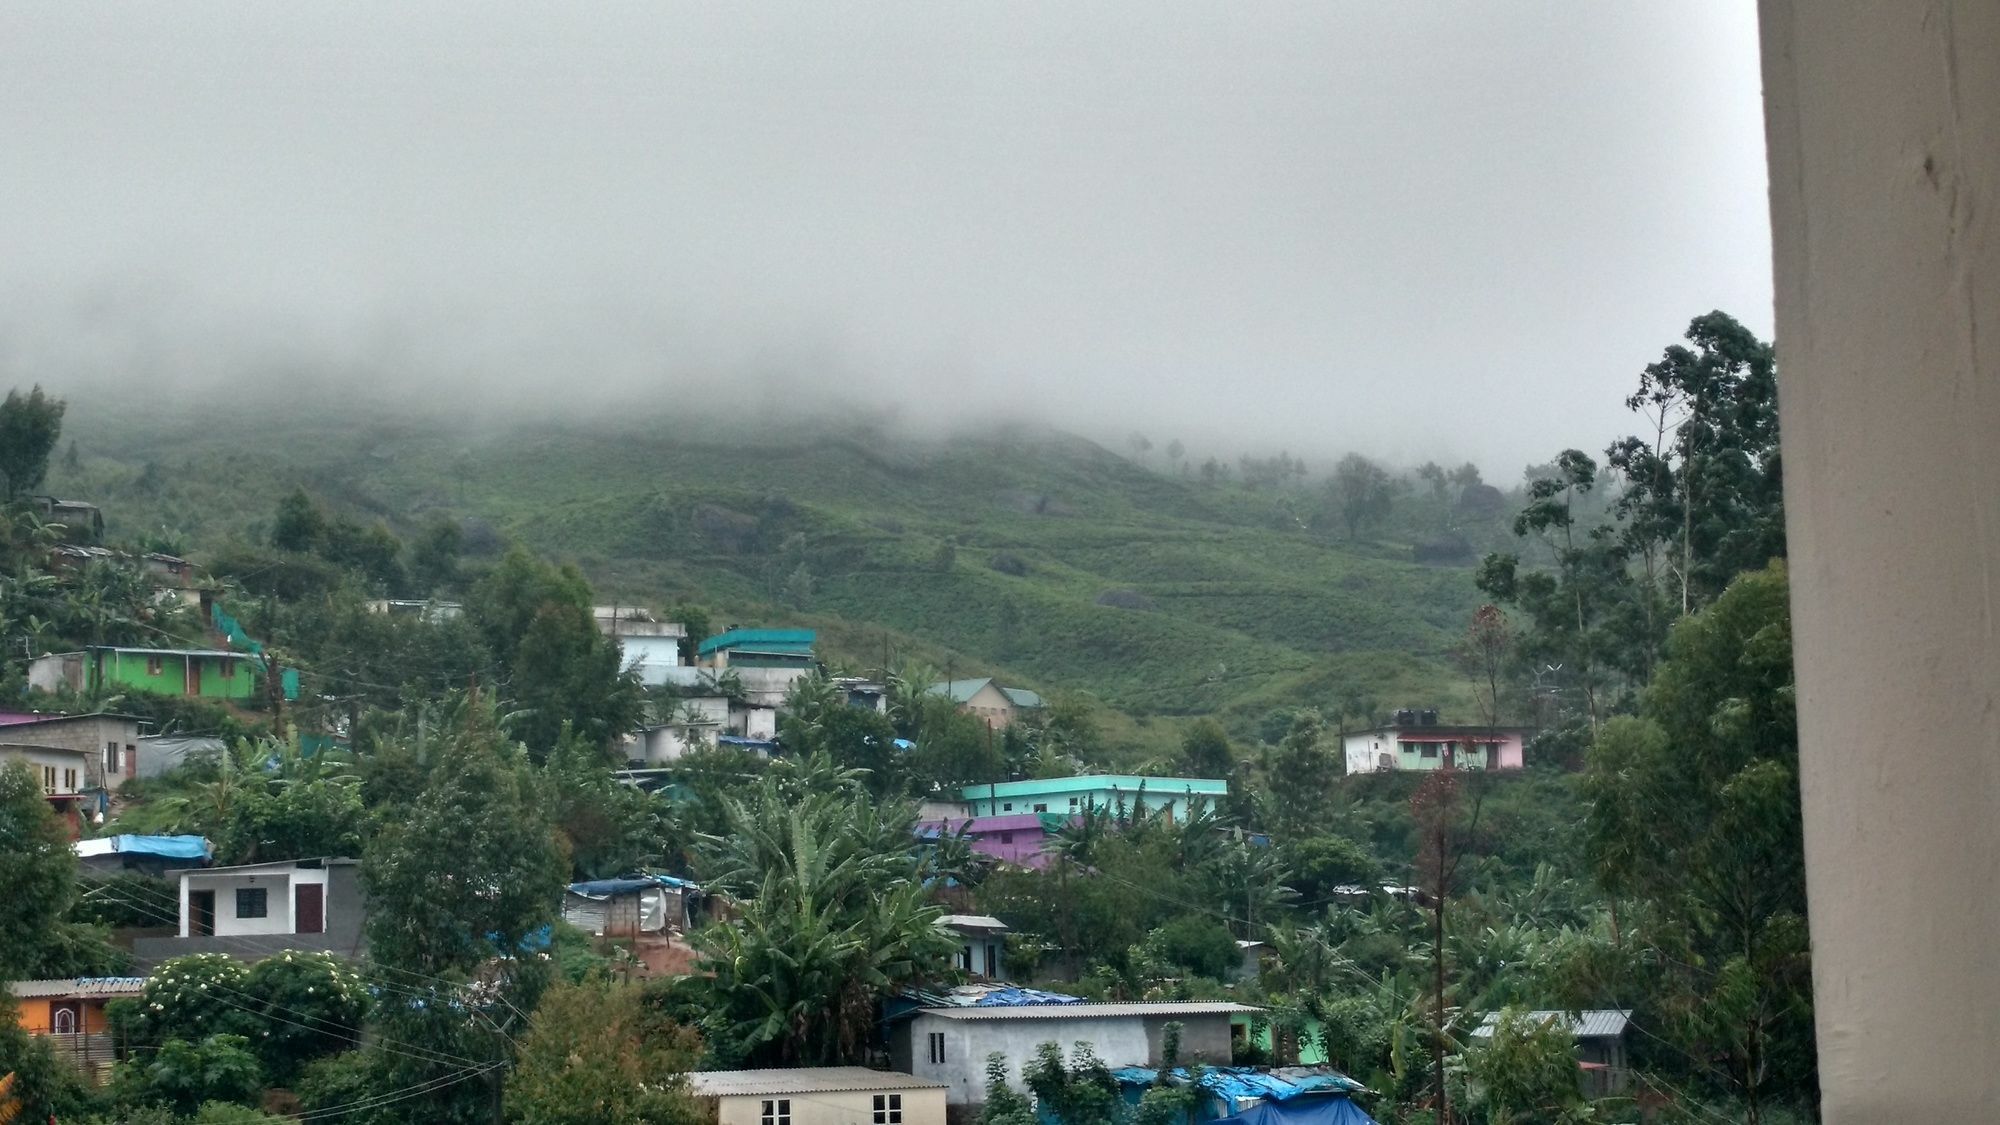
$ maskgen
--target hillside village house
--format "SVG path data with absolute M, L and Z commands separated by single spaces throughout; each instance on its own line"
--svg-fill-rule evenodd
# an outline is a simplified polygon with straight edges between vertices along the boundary
M 598 631 L 618 643 L 622 665 L 635 670 L 641 682 L 649 686 L 659 686 L 668 683 L 672 674 L 667 670 L 682 667 L 681 646 L 687 635 L 686 627 L 680 623 L 657 621 L 649 609 L 637 606 L 608 605 L 593 607 L 593 615 Z
M 895 1069 L 946 1085 L 949 1105 L 975 1107 L 984 1103 L 987 1055 L 1001 1053 L 1012 1085 L 1021 1086 L 1021 1067 L 1032 1059 L 1041 1043 L 1055 1042 L 1067 1052 L 1072 1044 L 1085 1041 L 1111 1067 L 1158 1065 L 1165 1024 L 1178 1021 L 1182 1026 L 1180 1057 L 1184 1063 L 1229 1064 L 1234 1054 L 1231 1016 L 1253 1014 L 1263 1010 L 1234 1003 L 1188 1002 L 1138 1002 L 1130 1003 L 1069 1003 L 929 1008 L 917 1009 L 895 1022 L 890 1035 L 890 1056 Z
M 1631 1010 L 1585 1010 L 1575 1012 L 1545 1010 L 1522 1013 L 1530 1023 L 1565 1028 L 1574 1042 L 1579 1069 L 1579 1081 L 1586 1095 L 1595 1099 L 1627 1093 L 1633 1085 L 1626 1039 L 1631 1020 Z M 1489 1042 L 1504 1013 L 1488 1013 L 1470 1035 L 1475 1039 Z
M 781 705 L 792 684 L 815 668 L 816 631 L 804 629 L 755 629 L 733 628 L 699 643 L 694 666 L 672 669 L 667 682 L 680 686 L 694 686 L 733 677 L 743 690 L 743 701 L 756 707 L 775 708 Z
M 877 1071 L 859 1067 L 808 1067 L 764 1070 L 696 1072 L 688 1075 L 688 1093 L 705 1104 L 707 1119 L 718 1125 L 946 1125 L 945 1084 L 904 1073 Z
M 1088 808 L 1134 815 L 1141 811 L 1162 815 L 1169 821 L 1181 820 L 1200 809 L 1214 810 L 1227 795 L 1228 786 L 1225 780 L 1098 774 L 1092 775 L 990 783 L 963 787 L 959 793 L 968 814 L 974 817 L 990 817 L 1021 813 L 1079 814 Z
M 81 836 L 83 823 L 92 818 L 96 795 L 90 783 L 88 767 L 90 756 L 81 751 L 60 747 L 0 743 L 0 765 L 16 762 L 25 764 L 36 777 L 47 800 L 66 825 L 72 838 Z
M 172 937 L 135 939 L 132 952 L 144 966 L 196 952 L 224 952 L 248 961 L 288 950 L 333 952 L 347 957 L 357 957 L 365 946 L 366 906 L 359 881 L 357 859 L 326 858 L 183 870 L 178 873 L 178 933 Z
M 1438 723 L 1437 711 L 1397 711 L 1396 721 L 1386 726 L 1342 735 L 1345 773 L 1354 774 L 1384 771 L 1432 771 L 1440 769 L 1519 769 L 1524 767 L 1524 742 L 1533 732 L 1532 728 L 1483 725 L 1475 726 Z
M 1043 867 L 1048 861 L 1045 848 L 1050 836 L 1069 820 L 1068 814 L 1026 812 L 968 818 L 945 815 L 920 822 L 919 833 L 927 838 L 963 834 L 973 852 L 1013 865 L 1035 869 Z
M 9 986 L 15 1000 L 19 1025 L 32 1035 L 43 1036 L 59 1058 L 82 1071 L 91 1081 L 101 1083 L 117 1058 L 105 1005 L 112 999 L 139 995 L 147 982 L 145 977 L 82 977 L 64 979 L 15 981 Z
M 1018 719 L 1023 711 L 1038 710 L 1044 707 L 1044 700 L 1036 693 L 1026 689 L 1004 687 L 991 677 L 953 680 L 930 685 L 927 693 L 944 697 L 953 701 L 961 711 L 985 720 L 991 730 L 1002 730 Z
M 463 616 L 463 603 L 451 601 L 404 599 L 375 599 L 364 603 L 370 612 L 391 616 L 402 616 L 418 618 L 427 623 L 435 624 Z
M 66 690 L 79 693 L 118 689 L 229 700 L 253 699 L 265 693 L 265 662 L 261 656 L 230 650 L 94 646 L 81 651 L 46 655 L 34 660 L 29 667 L 29 686 L 50 693 Z
M 89 785 L 113 790 L 125 780 L 139 776 L 140 720 L 133 716 L 104 712 L 76 715 L 49 714 L 34 712 L 0 711 L 0 743 L 19 743 L 73 749 L 89 755 Z
M 992 981 L 1006 980 L 1004 937 L 1010 929 L 997 918 L 981 915 L 947 915 L 937 919 L 936 926 L 952 934 L 959 944 L 954 954 L 954 964 L 961 970 L 973 976 Z

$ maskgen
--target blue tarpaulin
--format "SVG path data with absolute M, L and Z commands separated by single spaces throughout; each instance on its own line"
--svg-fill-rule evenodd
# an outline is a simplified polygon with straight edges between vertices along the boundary
M 1235 1115 L 1218 1119 L 1211 1125 L 1379 1125 L 1372 1117 L 1345 1096 L 1316 1096 L 1298 1098 L 1283 1102 L 1264 1101 Z
M 568 884 L 568 891 L 581 896 L 595 898 L 602 898 L 620 894 L 628 894 L 658 887 L 673 889 L 699 889 L 695 883 L 667 875 L 648 875 L 596 880 Z
M 972 1006 L 979 1007 L 1007 1007 L 1058 1004 L 1075 1004 L 1085 1002 L 1079 997 L 1027 988 L 1003 988 L 989 991 L 976 1000 Z
M 1362 1084 L 1337 1071 L 1321 1067 L 1256 1068 L 1252 1067 L 1212 1067 L 1201 1071 L 1200 1087 L 1220 1097 L 1236 1100 L 1255 1098 L 1282 1103 L 1303 1096 L 1333 1093 L 1343 1094 L 1366 1090 Z M 1157 1071 L 1152 1068 L 1125 1067 L 1114 1070 L 1114 1076 L 1122 1085 L 1149 1086 L 1155 1082 Z M 1168 1073 L 1168 1083 L 1183 1086 L 1191 1079 L 1188 1068 L 1178 1068 Z
M 210 855 L 209 841 L 198 835 L 151 835 L 119 834 L 110 838 L 112 853 L 148 855 L 180 859 L 207 859 Z

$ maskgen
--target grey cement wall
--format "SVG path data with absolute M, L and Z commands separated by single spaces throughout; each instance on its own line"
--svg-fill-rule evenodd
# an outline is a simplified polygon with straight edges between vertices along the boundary
M 2000 0 L 1761 0 L 1776 291 L 1776 318 L 1801 746 L 1801 775 L 1823 1116 L 1828 1124 L 2000 1122 L 2000 898 L 1992 894 L 2000 846 L 2000 380 Z M 1909 724 L 1920 723 L 1925 736 L 1911 747 Z

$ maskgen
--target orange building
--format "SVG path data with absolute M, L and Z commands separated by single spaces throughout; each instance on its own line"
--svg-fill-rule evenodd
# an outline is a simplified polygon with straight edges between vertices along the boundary
M 105 1009 L 109 1000 L 141 994 L 146 984 L 144 976 L 17 981 L 11 984 L 21 1026 L 32 1034 L 49 1036 L 57 1055 L 69 1061 L 93 1081 L 101 1081 L 116 1057 Z

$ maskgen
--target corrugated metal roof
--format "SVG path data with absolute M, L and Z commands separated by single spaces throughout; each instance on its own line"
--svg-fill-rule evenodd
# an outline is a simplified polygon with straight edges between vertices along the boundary
M 1585 1010 L 1575 1013 L 1552 1010 L 1539 1010 L 1522 1013 L 1531 1021 L 1547 1024 L 1567 1025 L 1572 1036 L 1578 1038 L 1617 1037 L 1624 1034 L 1630 1021 L 1631 1010 Z M 1490 1038 L 1503 1013 L 1487 1013 L 1480 1025 L 1470 1033 L 1475 1037 Z
M 21 998 L 44 997 L 74 997 L 81 998 L 132 995 L 142 992 L 149 978 L 141 977 L 81 977 L 58 979 L 26 980 L 12 982 L 10 986 L 13 995 Z
M 1048 1004 L 1004 1007 L 963 1007 L 923 1009 L 918 1015 L 957 1020 L 1121 1018 L 1213 1015 L 1263 1012 L 1262 1008 L 1227 1002 L 1129 1002 L 1113 1003 Z
M 914 1089 L 946 1089 L 948 1084 L 898 1072 L 878 1071 L 853 1066 L 700 1072 L 688 1074 L 689 1091 L 696 1096 L 770 1095 Z
M 943 927 L 955 927 L 973 929 L 983 929 L 1006 930 L 1007 926 L 996 917 L 979 915 L 944 915 L 937 919 L 936 925 Z

